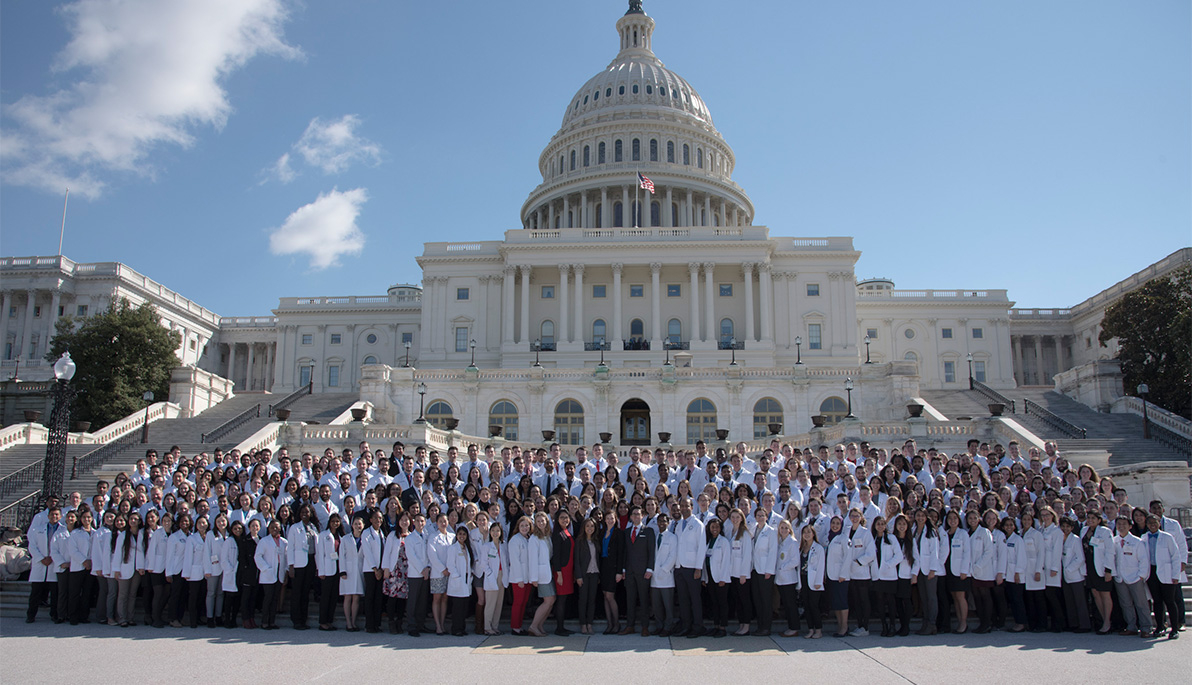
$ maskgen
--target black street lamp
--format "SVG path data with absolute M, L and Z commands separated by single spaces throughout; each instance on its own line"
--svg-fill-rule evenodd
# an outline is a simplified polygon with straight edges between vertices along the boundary
M 154 393 L 151 391 L 146 391 L 141 398 L 146 402 L 145 417 L 142 429 L 141 443 L 143 444 L 148 443 L 149 427 L 149 408 L 154 399 Z
M 1149 386 L 1144 383 L 1138 385 L 1136 389 L 1137 393 L 1142 400 L 1143 406 L 1143 435 L 1144 439 L 1150 439 L 1150 432 L 1148 410 L 1146 396 L 1149 392 Z
M 540 361 L 540 357 L 541 343 L 540 339 L 536 339 L 531 345 L 531 347 L 535 352 L 535 361 L 533 365 L 535 367 L 541 367 Z
M 404 342 L 405 352 L 405 357 L 403 365 L 403 368 L 409 368 L 409 358 L 411 345 L 411 341 L 408 340 Z
M 801 336 L 796 336 L 795 341 L 796 346 L 797 350 L 797 358 L 796 365 L 801 365 L 801 343 L 802 341 Z
M 471 352 L 471 359 L 470 363 L 469 368 L 476 368 L 475 361 L 475 351 L 477 343 L 476 343 L 475 339 L 471 339 L 469 344 Z
M 425 395 L 427 391 L 427 386 L 424 382 L 417 385 L 417 391 L 420 396 L 420 412 L 418 417 L 415 422 L 417 424 L 425 424 L 426 420 L 424 414 L 424 407 Z
M 968 376 L 969 388 L 970 390 L 974 389 L 974 380 L 972 367 L 973 365 L 973 356 L 970 352 L 966 357 L 967 362 L 968 366 Z
M 732 355 L 732 359 L 729 366 L 736 366 L 735 356 L 736 342 L 735 337 L 731 337 L 729 342 Z
M 64 352 L 52 368 L 57 380 L 54 393 L 54 403 L 51 414 L 45 461 L 43 468 L 43 481 L 40 501 L 43 505 L 51 497 L 62 498 L 66 450 L 69 434 L 71 406 L 77 390 L 69 384 L 76 371 L 76 367 L 68 352 Z
M 604 359 L 604 348 L 605 346 L 604 341 L 600 341 L 599 345 L 600 349 L 600 360 L 598 366 L 603 367 L 607 367 Z
M 671 342 L 668 340 L 664 340 L 663 343 L 666 356 L 664 362 L 664 366 L 669 366 L 670 364 L 669 352 L 671 348 Z
M 852 378 L 848 377 L 845 382 L 845 387 L 847 394 L 847 413 L 845 418 L 856 418 L 853 414 L 851 403 L 851 393 L 854 387 L 854 384 Z
M 870 351 L 871 338 L 867 334 L 863 341 L 865 345 L 866 351 L 866 357 L 865 364 L 871 364 Z

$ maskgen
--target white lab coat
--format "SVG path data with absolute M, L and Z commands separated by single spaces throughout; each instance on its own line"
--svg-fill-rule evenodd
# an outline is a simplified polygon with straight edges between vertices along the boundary
M 205 548 L 203 556 L 204 574 L 217 578 L 221 576 L 224 571 L 222 562 L 222 558 L 226 541 L 230 538 L 226 535 L 220 535 L 212 531 L 208 533 L 205 543 Z
M 1179 548 L 1173 536 L 1165 531 L 1161 530 L 1156 534 L 1160 537 L 1156 550 L 1156 559 L 1152 571 L 1160 583 L 1171 584 L 1181 582 L 1180 564 L 1187 559 L 1179 557 Z M 1148 537 L 1152 534 L 1149 531 L 1141 538 L 1147 553 L 1146 558 L 1149 562 L 1149 541 Z
M 70 549 L 71 533 L 65 524 L 60 524 L 58 528 L 50 542 L 51 557 L 53 558 L 53 569 L 55 574 L 60 573 L 68 572 L 71 562 Z M 54 578 L 56 581 L 56 574 Z
M 166 550 L 166 561 L 165 574 L 172 577 L 183 574 L 186 569 L 186 555 L 188 535 L 181 530 L 176 530 L 167 537 Z
M 941 546 L 941 552 L 944 556 L 945 569 L 951 569 L 952 574 L 958 577 L 963 574 L 967 575 L 971 574 L 970 557 L 970 547 L 967 533 L 962 529 L 958 528 L 954 536 L 950 540 L 947 531 L 943 533 L 940 540 Z
M 1039 591 L 1044 590 L 1047 584 L 1045 567 L 1046 559 L 1046 542 L 1041 531 L 1033 527 L 1023 532 L 1023 550 L 1020 554 L 1020 566 L 1024 575 L 1025 591 Z
M 116 547 L 111 552 L 109 566 L 111 577 L 122 579 L 131 579 L 138 568 L 143 568 L 144 560 L 143 553 L 137 539 L 133 540 L 126 559 L 124 555 L 124 545 L 128 534 L 127 530 L 116 533 Z
M 315 555 L 316 576 L 339 576 L 339 554 L 336 549 L 336 538 L 331 530 L 321 530 L 316 538 Z
M 672 531 L 668 530 L 659 534 L 655 557 L 653 574 L 650 580 L 652 588 L 666 589 L 675 587 L 674 571 L 677 558 L 678 538 Z
M 1115 581 L 1129 585 L 1147 579 L 1150 573 L 1149 550 L 1146 542 L 1128 532 L 1124 537 L 1115 536 L 1113 542 L 1113 549 L 1115 557 Z
M 103 578 L 111 577 L 110 567 L 111 563 L 111 541 L 114 530 L 101 526 L 93 531 L 91 538 L 91 545 L 90 558 L 92 562 L 91 575 Z
M 239 547 L 236 539 L 230 535 L 223 539 L 219 555 L 219 562 L 222 576 L 221 585 L 222 592 L 238 592 L 237 575 L 239 563 Z
M 944 572 L 940 562 L 939 539 L 938 535 L 928 535 L 925 528 L 921 534 L 916 534 L 913 541 L 914 549 L 914 556 L 912 570 L 912 574 L 916 575 L 920 574 L 927 575 L 934 571 L 938 575 Z
M 873 580 L 890 581 L 896 581 L 899 577 L 899 564 L 903 561 L 904 553 L 901 546 L 893 535 L 888 533 L 880 538 L 874 541 L 874 554 L 873 559 L 870 563 L 870 576 Z M 876 553 L 878 544 L 881 546 L 881 560 L 879 564 Z
M 339 553 L 340 591 L 341 596 L 348 595 L 363 595 L 363 576 L 361 551 L 364 545 L 362 540 L 358 543 L 356 539 L 352 534 L 341 536 Z
M 532 582 L 530 568 L 529 539 L 520 534 L 515 534 L 511 539 L 508 545 L 508 581 L 510 585 L 517 583 L 527 583 Z
M 446 566 L 449 573 L 448 579 L 447 596 L 460 598 L 470 597 L 472 593 L 472 562 L 469 552 L 456 543 L 446 550 Z
M 48 557 L 53 558 L 51 547 L 52 539 L 47 527 L 48 523 L 43 520 L 40 525 L 32 525 L 27 533 L 28 547 L 32 563 L 29 578 L 29 582 L 56 582 L 57 567 L 51 562 L 50 566 L 43 565 L 42 560 Z M 63 529 L 64 525 L 60 522 L 55 533 Z
M 730 572 L 733 578 L 749 578 L 752 571 L 752 539 L 747 530 L 742 533 L 740 538 L 729 538 L 730 546 Z
M 287 564 L 295 569 L 304 568 L 309 564 L 309 555 L 315 551 L 310 548 L 305 525 L 300 521 L 291 525 L 286 535 L 287 541 Z
M 163 528 L 157 527 L 149 533 L 146 555 L 146 560 L 145 564 L 147 572 L 152 573 L 164 573 L 166 561 L 166 553 L 168 536 Z
M 429 564 L 426 535 L 413 530 L 403 539 L 406 551 L 409 578 L 421 578 L 424 570 L 429 569 Z
M 1063 533 L 1058 525 L 1054 524 L 1052 526 L 1043 528 L 1041 532 L 1043 539 L 1042 551 L 1044 571 L 1043 576 L 1046 587 L 1061 587 L 1063 574 Z M 1052 576 L 1053 571 L 1056 575 Z
M 362 573 L 371 573 L 378 569 L 383 569 L 382 563 L 383 559 L 383 544 L 384 534 L 370 526 L 363 532 L 359 549 Z
M 775 584 L 781 586 L 794 585 L 798 586 L 800 582 L 800 554 L 799 541 L 792 536 L 777 542 L 776 549 Z
M 446 570 L 446 553 L 447 549 L 453 542 L 453 535 L 449 533 L 443 533 L 435 532 L 429 539 L 427 543 L 427 555 L 430 567 L 430 579 L 435 579 L 443 577 L 443 571 Z
M 1188 577 L 1186 571 L 1186 562 L 1189 552 L 1187 541 L 1183 530 L 1179 523 L 1174 519 L 1165 516 L 1160 518 L 1160 529 L 1172 535 L 1177 547 L 1176 557 L 1183 563 L 1185 563 L 1185 569 L 1180 571 L 1179 582 L 1184 583 L 1188 583 Z
M 984 581 L 994 581 L 997 573 L 997 554 L 994 540 L 991 532 L 985 526 L 978 526 L 969 537 L 969 554 L 971 575 L 974 579 Z
M 826 563 L 825 572 L 828 579 L 840 582 L 846 582 L 850 580 L 850 567 L 852 560 L 852 547 L 846 534 L 842 532 L 830 541 L 826 548 Z
M 1062 544 L 1062 554 L 1063 580 L 1069 583 L 1081 582 L 1085 580 L 1087 573 L 1087 566 L 1081 541 L 1079 536 L 1074 532 L 1064 538 Z
M 752 569 L 759 574 L 775 574 L 778 564 L 778 544 L 777 529 L 772 526 L 759 524 L 754 533 L 752 549 Z
M 1024 583 L 1026 578 L 1025 567 L 1025 545 L 1021 536 L 1017 533 L 1013 533 L 1002 542 L 1003 553 L 1001 557 L 1002 564 L 999 570 L 1003 575 L 1005 582 L 1014 583 Z
M 484 570 L 483 575 L 483 590 L 488 591 L 495 591 L 508 586 L 509 569 L 508 546 L 503 543 L 497 543 L 490 540 L 485 542 L 481 546 L 480 555 Z
M 704 531 L 704 524 L 694 516 L 684 519 L 677 520 L 673 527 L 678 541 L 676 561 L 676 567 L 681 568 L 703 570 L 706 558 L 707 543 Z
M 287 572 L 286 553 L 287 541 L 284 537 L 280 537 L 276 540 L 271 536 L 266 536 L 259 541 L 256 549 L 254 560 L 259 572 L 259 582 L 264 585 L 283 581 Z
M 529 564 L 530 582 L 536 581 L 540 584 L 548 584 L 553 583 L 553 573 L 551 567 L 551 542 L 549 538 L 541 538 L 536 535 L 532 535 L 529 542 Z
M 197 532 L 190 534 L 186 542 L 185 557 L 182 575 L 185 580 L 192 581 L 203 580 L 205 564 L 204 554 L 207 543 L 206 539 Z M 211 538 L 212 534 L 208 532 L 206 537 Z
M 814 591 L 823 591 L 825 586 L 825 581 L 827 561 L 827 551 L 821 543 L 815 542 L 808 551 L 807 572 L 807 577 L 808 587 Z
M 864 580 L 872 578 L 871 565 L 875 558 L 876 553 L 874 541 L 871 532 L 866 528 L 860 525 L 853 534 L 850 543 L 852 550 L 852 564 L 850 564 L 850 580 Z M 847 537 L 850 529 L 845 529 L 842 535 Z
M 1115 554 L 1113 548 L 1113 535 L 1106 526 L 1097 526 L 1088 542 L 1093 549 L 1093 562 L 1094 568 L 1086 569 L 1087 573 L 1102 577 L 1107 573 L 1114 574 L 1115 568 Z M 1085 538 L 1082 533 L 1082 540 Z

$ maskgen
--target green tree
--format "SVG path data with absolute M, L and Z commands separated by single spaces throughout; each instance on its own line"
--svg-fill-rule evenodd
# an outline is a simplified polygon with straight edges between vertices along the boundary
M 1166 277 L 1152 280 L 1141 287 L 1125 295 L 1107 308 L 1099 338 L 1102 345 L 1116 337 L 1120 348 L 1118 355 L 1128 393 L 1141 383 L 1149 385 L 1149 400 L 1168 410 L 1192 419 L 1192 267 L 1185 266 Z
M 156 308 L 147 303 L 135 308 L 124 298 L 111 309 L 81 321 L 70 317 L 59 319 L 46 359 L 52 363 L 68 348 L 77 366 L 74 382 L 80 391 L 76 406 L 76 418 L 91 422 L 98 428 L 125 417 L 144 407 L 143 393 L 151 390 L 158 401 L 168 398 L 170 371 L 179 364 L 176 352 L 181 342 L 180 334 L 162 327 Z

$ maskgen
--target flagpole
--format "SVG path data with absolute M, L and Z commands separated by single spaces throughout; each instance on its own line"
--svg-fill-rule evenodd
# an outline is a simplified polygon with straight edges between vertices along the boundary
M 58 251 L 58 255 L 62 255 L 63 240 L 68 198 L 69 198 L 69 188 L 67 188 L 64 200 L 64 205 L 63 209 L 62 222 L 60 232 L 60 239 Z
M 634 228 L 639 227 L 637 213 L 640 205 L 639 196 L 641 183 L 640 176 L 640 171 L 636 172 L 637 176 L 635 186 L 635 205 L 633 209 L 633 214 Z

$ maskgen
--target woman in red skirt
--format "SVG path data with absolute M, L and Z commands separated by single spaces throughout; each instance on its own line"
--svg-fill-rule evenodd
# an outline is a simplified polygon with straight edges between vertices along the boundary
M 569 512 L 562 507 L 556 514 L 552 543 L 551 567 L 555 577 L 556 594 L 555 611 L 557 627 L 554 634 L 562 636 L 571 635 L 573 631 L 566 629 L 564 623 L 566 613 L 567 599 L 574 591 L 574 570 L 575 548 L 573 536 L 570 531 L 571 519 Z

